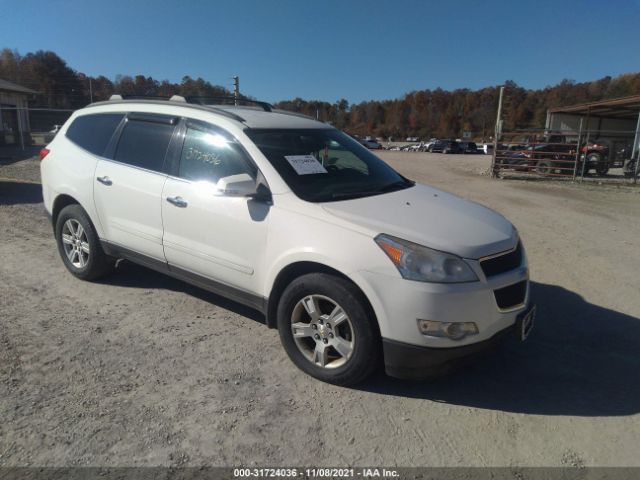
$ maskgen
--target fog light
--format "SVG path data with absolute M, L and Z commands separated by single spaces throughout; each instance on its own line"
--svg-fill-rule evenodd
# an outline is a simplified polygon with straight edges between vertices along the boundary
M 458 341 L 468 335 L 473 335 L 478 334 L 478 330 L 477 325 L 473 322 L 442 322 L 418 319 L 418 327 L 421 333 L 424 335 L 435 337 L 443 337 Z

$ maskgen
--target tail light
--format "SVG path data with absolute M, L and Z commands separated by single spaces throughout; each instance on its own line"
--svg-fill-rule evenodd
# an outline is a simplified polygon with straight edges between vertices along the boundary
M 44 160 L 44 159 L 50 152 L 51 151 L 46 148 L 42 148 L 39 153 L 39 157 L 40 161 Z

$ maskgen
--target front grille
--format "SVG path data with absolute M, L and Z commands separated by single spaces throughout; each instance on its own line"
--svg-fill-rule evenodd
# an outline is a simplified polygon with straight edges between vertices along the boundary
M 502 310 L 509 309 L 523 304 L 525 300 L 527 285 L 527 280 L 519 282 L 493 291 L 498 307 Z
M 523 251 L 521 243 L 519 241 L 515 249 L 507 253 L 484 260 L 480 262 L 481 267 L 486 277 L 489 278 L 515 269 L 522 265 L 523 257 Z

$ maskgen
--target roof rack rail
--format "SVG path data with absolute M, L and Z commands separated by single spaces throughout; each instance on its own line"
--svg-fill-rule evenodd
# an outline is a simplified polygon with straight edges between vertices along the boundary
M 203 105 L 211 105 L 204 103 L 208 100 L 222 100 L 233 101 L 234 103 L 239 102 L 254 104 L 261 107 L 264 111 L 269 112 L 273 111 L 273 106 L 266 102 L 255 100 L 248 99 L 244 98 L 237 98 L 233 96 L 188 96 L 185 100 L 189 103 L 197 103 Z
M 132 95 L 114 94 L 110 96 L 109 101 L 135 100 L 164 100 L 182 102 L 186 103 L 185 97 L 180 95 L 173 95 L 170 97 L 165 96 L 143 95 Z
M 109 99 L 110 101 L 131 100 L 173 100 L 173 97 L 163 96 L 159 95 L 147 95 L 125 94 L 113 94 Z M 175 97 L 179 96 L 174 96 Z
M 266 112 L 271 112 L 274 107 L 270 104 L 266 102 L 243 98 L 237 98 L 233 96 L 191 96 L 173 95 L 170 97 L 166 96 L 125 94 L 114 94 L 110 96 L 109 101 L 136 100 L 165 100 L 172 101 L 195 104 L 206 106 L 215 107 L 215 104 L 205 103 L 210 100 L 222 101 L 233 101 L 235 104 L 239 102 L 249 103 L 259 106 Z
M 118 102 L 137 101 L 146 103 L 165 104 L 169 101 L 181 103 L 189 107 L 214 112 L 237 121 L 243 122 L 246 120 L 239 115 L 231 111 L 213 106 L 209 105 L 189 103 L 184 97 L 177 95 L 172 96 L 171 98 L 158 96 L 142 96 L 113 94 L 108 101 L 96 102 L 92 103 L 91 106 L 97 106 L 109 103 L 110 102 Z

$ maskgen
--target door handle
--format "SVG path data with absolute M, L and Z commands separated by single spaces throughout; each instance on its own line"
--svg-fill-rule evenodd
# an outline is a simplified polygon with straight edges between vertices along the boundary
M 96 180 L 104 185 L 109 186 L 113 185 L 111 179 L 107 176 L 103 176 L 101 177 L 96 177 Z
M 180 208 L 186 208 L 188 204 L 187 201 L 186 201 L 179 196 L 175 196 L 177 197 L 167 197 L 166 200 L 173 205 Z

